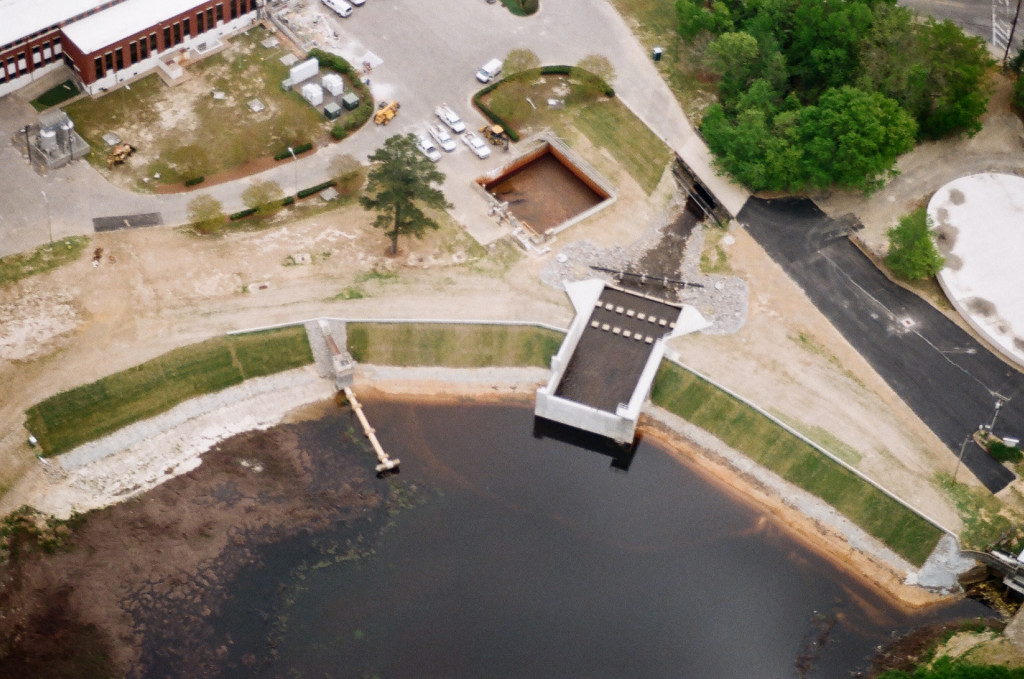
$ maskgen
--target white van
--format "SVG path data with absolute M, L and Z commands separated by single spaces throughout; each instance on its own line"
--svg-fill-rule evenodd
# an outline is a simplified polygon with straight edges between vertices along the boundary
M 353 13 L 354 9 L 351 4 L 345 0 L 322 0 L 322 3 L 329 8 L 335 11 L 340 17 L 348 17 Z
M 502 61 L 498 59 L 492 59 L 485 64 L 476 74 L 476 78 L 483 83 L 487 83 L 501 73 L 502 67 Z

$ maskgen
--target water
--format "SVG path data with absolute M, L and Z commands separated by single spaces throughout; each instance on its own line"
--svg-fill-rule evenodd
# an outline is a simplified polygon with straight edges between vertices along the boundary
M 402 460 L 402 474 L 387 481 L 415 506 L 401 510 L 381 532 L 382 520 L 297 539 L 266 550 L 262 567 L 243 575 L 217 626 L 233 640 L 232 651 L 220 669 L 227 677 L 668 677 L 799 677 L 798 660 L 809 677 L 848 677 L 890 633 L 942 618 L 982 614 L 982 607 L 969 601 L 917 616 L 902 615 L 880 596 L 795 542 L 758 511 L 701 478 L 655 446 L 642 441 L 631 459 L 611 447 L 579 447 L 590 439 L 573 435 L 536 438 L 531 410 L 512 406 L 433 406 L 369 401 L 365 407 L 387 451 Z M 308 439 L 329 446 L 350 423 L 346 413 L 299 425 Z M 335 563 L 323 558 L 327 545 L 348 546 L 353 539 L 363 558 Z

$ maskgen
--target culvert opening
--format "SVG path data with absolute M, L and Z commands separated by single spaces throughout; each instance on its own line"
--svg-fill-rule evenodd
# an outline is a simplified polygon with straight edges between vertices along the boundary
M 497 174 L 478 179 L 477 183 L 500 204 L 507 205 L 507 211 L 523 226 L 541 236 L 553 235 L 614 200 L 612 192 L 605 187 L 604 182 L 569 153 L 546 140 L 537 148 L 521 156 L 499 170 Z

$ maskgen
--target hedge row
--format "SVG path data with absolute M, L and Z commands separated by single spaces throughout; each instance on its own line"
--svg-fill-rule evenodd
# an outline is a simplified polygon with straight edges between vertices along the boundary
M 520 141 L 520 136 L 516 130 L 506 121 L 483 103 L 483 97 L 495 90 L 502 82 L 514 80 L 522 74 L 515 74 L 515 75 L 493 82 L 483 88 L 474 95 L 473 100 L 474 105 L 494 124 L 500 125 L 509 137 L 511 141 L 516 142 Z
M 347 77 L 353 89 L 359 97 L 361 103 L 351 114 L 346 116 L 344 122 L 337 123 L 332 127 L 331 134 L 335 140 L 341 140 L 363 125 L 372 117 L 374 109 L 373 97 L 368 86 L 361 80 L 360 75 L 347 60 L 337 55 L 315 48 L 308 53 L 309 57 L 316 58 L 321 65 Z
M 308 142 L 285 150 L 274 155 L 274 160 L 279 161 L 289 158 L 293 152 L 296 156 L 309 151 L 313 149 L 313 142 Z
M 248 208 L 230 215 L 229 218 L 232 222 L 252 215 L 257 212 L 258 208 L 254 207 L 252 208 Z
M 191 178 L 185 180 L 184 185 L 188 187 L 194 186 L 203 183 L 205 180 L 205 176 L 200 176 Z
M 330 180 L 317 185 L 300 190 L 297 195 L 301 199 L 317 193 L 329 187 L 333 186 L 337 183 L 336 180 Z

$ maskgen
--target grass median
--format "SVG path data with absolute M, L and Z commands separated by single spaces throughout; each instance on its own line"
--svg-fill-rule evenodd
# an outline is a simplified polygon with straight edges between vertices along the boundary
M 675 365 L 664 364 L 655 380 L 652 396 L 654 403 L 711 433 L 730 446 L 794 484 L 820 498 L 915 565 L 923 564 L 942 535 L 942 531 L 911 510 L 880 491 L 757 411 L 689 372 Z
M 272 374 L 311 363 L 313 359 L 304 328 L 299 326 L 270 331 L 216 338 L 177 349 L 133 368 L 55 395 L 31 407 L 26 413 L 26 427 L 38 440 L 45 456 L 57 455 L 133 423 L 159 414 L 188 399 L 222 390 L 250 378 Z

